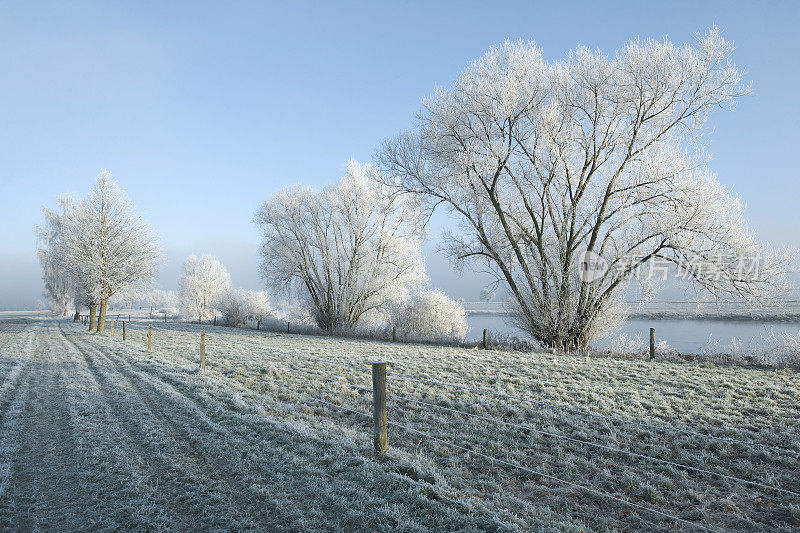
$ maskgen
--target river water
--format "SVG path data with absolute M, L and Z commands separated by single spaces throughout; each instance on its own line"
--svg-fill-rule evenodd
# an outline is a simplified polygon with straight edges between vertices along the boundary
M 785 321 L 765 320 L 685 319 L 640 319 L 632 318 L 625 322 L 621 330 L 615 334 L 624 333 L 631 337 L 639 335 L 646 344 L 649 340 L 649 328 L 655 328 L 656 343 L 665 340 L 669 347 L 685 353 L 699 353 L 704 351 L 719 352 L 727 351 L 733 338 L 739 339 L 744 349 L 756 349 L 764 344 L 764 339 L 772 330 L 776 336 L 782 333 L 797 336 L 800 331 L 800 320 Z M 524 333 L 506 323 L 504 315 L 470 314 L 468 318 L 469 332 L 467 338 L 473 341 L 481 340 L 484 327 L 491 332 L 507 335 L 525 337 Z M 611 338 L 597 340 L 595 347 L 601 349 L 610 347 Z

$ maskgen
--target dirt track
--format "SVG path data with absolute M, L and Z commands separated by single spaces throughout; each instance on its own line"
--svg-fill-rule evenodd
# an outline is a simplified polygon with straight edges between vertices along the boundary
M 238 530 L 358 529 L 366 529 L 363 520 L 371 505 L 383 508 L 390 504 L 419 506 L 404 489 L 397 492 L 395 502 L 369 496 L 369 484 L 386 482 L 381 465 L 347 451 L 309 431 L 254 415 L 232 400 L 231 391 L 201 376 L 191 367 L 168 367 L 139 350 L 111 339 L 95 338 L 69 322 L 49 320 L 30 323 L 0 345 L 0 529 L 24 530 L 133 529 Z M 438 509 L 440 502 L 422 502 L 423 512 L 444 528 L 452 509 Z M 348 466 L 346 479 L 336 480 L 337 470 L 334 459 Z M 399 523 L 386 512 L 382 525 L 384 530 Z M 461 515 L 451 527 L 463 526 L 472 521 Z M 362 508 L 353 514 L 353 504 Z

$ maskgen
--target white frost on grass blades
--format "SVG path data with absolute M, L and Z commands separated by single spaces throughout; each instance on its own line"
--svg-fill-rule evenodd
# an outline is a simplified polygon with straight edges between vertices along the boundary
M 795 504 L 789 497 L 663 465 L 629 459 L 512 427 L 500 427 L 439 411 L 409 407 L 401 399 L 411 399 L 524 424 L 556 434 L 599 443 L 797 491 L 797 455 L 746 444 L 720 441 L 633 425 L 620 425 L 476 391 L 466 391 L 392 378 L 394 372 L 445 382 L 459 383 L 621 418 L 702 431 L 723 438 L 733 438 L 800 451 L 800 436 L 796 420 L 800 413 L 796 402 L 787 401 L 799 393 L 792 373 L 665 362 L 650 363 L 531 353 L 521 360 L 500 352 L 358 340 L 278 335 L 254 335 L 222 328 L 207 328 L 207 363 L 212 372 L 239 382 L 268 406 L 277 400 L 288 416 L 307 420 L 312 425 L 317 418 L 369 440 L 370 420 L 313 402 L 308 396 L 368 414 L 371 407 L 369 363 L 377 359 L 393 362 L 389 377 L 390 418 L 390 449 L 418 454 L 464 498 L 505 516 L 526 522 L 535 508 L 557 508 L 586 517 L 591 529 L 647 528 L 651 517 L 626 515 L 622 507 L 597 506 L 569 489 L 529 479 L 454 452 L 451 448 L 391 429 L 393 422 L 410 426 L 447 441 L 455 441 L 513 463 L 539 466 L 547 473 L 693 520 L 722 527 L 781 528 L 785 516 L 795 516 Z M 197 365 L 191 354 L 201 328 L 178 323 L 156 334 L 164 357 L 182 353 L 185 363 Z M 144 343 L 143 331 L 135 330 L 133 339 Z M 735 516 L 728 511 L 732 502 L 739 510 Z

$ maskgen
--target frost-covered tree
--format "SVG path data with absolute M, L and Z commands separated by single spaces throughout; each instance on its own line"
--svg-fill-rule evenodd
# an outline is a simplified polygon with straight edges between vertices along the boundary
M 150 307 L 150 312 L 156 311 L 167 316 L 179 314 L 179 302 L 178 297 L 174 291 L 158 289 L 153 289 L 148 291 L 145 297 L 145 301 Z
M 267 320 L 277 317 L 277 314 L 270 304 L 267 292 L 263 291 L 247 291 L 246 296 L 247 303 L 246 307 L 247 311 L 247 319 L 256 322 L 258 328 L 260 329 L 262 323 Z
M 220 296 L 231 287 L 231 278 L 224 266 L 217 258 L 209 255 L 197 256 L 193 253 L 184 262 L 179 282 L 178 295 L 182 312 L 188 317 L 197 317 L 199 322 L 212 316 L 212 307 Z
M 76 310 L 79 303 L 76 299 L 76 284 L 65 262 L 64 244 L 68 223 L 68 219 L 74 209 L 75 201 L 71 196 L 63 196 L 57 199 L 58 209 L 54 210 L 43 207 L 44 224 L 36 227 L 37 239 L 37 253 L 42 273 L 42 278 L 45 286 L 44 295 L 51 304 L 54 309 L 66 316 L 71 302 L 75 304 Z
M 248 318 L 248 310 L 247 291 L 241 288 L 229 289 L 219 295 L 215 301 L 215 306 L 220 312 L 224 321 L 226 326 L 236 327 L 245 326 Z
M 393 298 L 426 280 L 421 252 L 423 235 L 422 216 L 413 196 L 395 194 L 387 187 L 377 184 L 377 168 L 351 161 L 342 180 L 319 191 L 302 187 L 289 188 L 277 193 L 263 203 L 255 215 L 255 221 L 262 233 L 261 258 L 261 273 L 276 290 L 284 291 L 289 287 L 299 292 L 319 327 L 327 331 L 354 328 L 365 313 L 383 306 Z
M 518 323 L 541 343 L 565 349 L 583 348 L 616 315 L 618 290 L 632 274 L 661 261 L 684 271 L 701 287 L 718 296 L 756 297 L 768 290 L 777 268 L 743 222 L 741 202 L 722 186 L 706 167 L 700 138 L 711 110 L 733 107 L 739 97 L 749 91 L 732 59 L 733 48 L 714 27 L 692 45 L 677 46 L 667 41 L 633 41 L 611 56 L 584 48 L 575 49 L 564 61 L 548 62 L 533 43 L 505 42 L 468 66 L 452 86 L 425 99 L 414 130 L 384 143 L 379 156 L 389 182 L 402 191 L 427 196 L 432 206 L 444 204 L 456 215 L 461 227 L 449 240 L 449 250 L 458 261 L 477 260 L 492 269 L 513 297 Z M 582 261 L 599 256 L 608 268 L 591 276 L 581 275 Z M 740 258 L 761 256 L 758 272 L 744 272 Z
M 392 325 L 396 327 L 399 337 L 411 340 L 419 340 L 439 342 L 458 342 L 463 341 L 468 330 L 466 314 L 463 306 L 456 301 L 450 298 L 442 290 L 425 290 L 414 294 L 395 303 L 391 306 L 390 319 Z
M 486 287 L 480 290 L 480 300 L 484 302 L 492 302 L 496 296 L 494 291 Z
M 226 325 L 236 327 L 245 326 L 248 320 L 253 321 L 260 327 L 261 322 L 277 315 L 269 304 L 267 293 L 262 291 L 249 291 L 239 288 L 234 290 L 227 290 L 219 296 L 216 302 L 216 306 L 221 312 Z
M 71 273 L 84 287 L 87 295 L 93 302 L 99 302 L 100 310 L 96 329 L 99 333 L 104 331 L 108 299 L 122 291 L 130 291 L 141 285 L 149 283 L 155 275 L 157 262 L 160 254 L 156 240 L 146 223 L 134 213 L 132 205 L 108 171 L 101 171 L 89 196 L 76 205 L 73 215 L 69 217 L 69 228 L 65 235 L 65 257 Z

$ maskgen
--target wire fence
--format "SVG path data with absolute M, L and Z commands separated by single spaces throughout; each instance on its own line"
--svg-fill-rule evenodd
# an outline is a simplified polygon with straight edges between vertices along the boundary
M 235 337 L 204 333 L 205 339 L 212 342 L 216 350 L 231 354 L 238 348 L 257 353 L 269 366 L 236 368 L 221 357 L 209 365 L 208 371 L 229 377 L 235 375 L 245 388 L 247 382 L 258 381 L 265 386 L 305 397 L 308 401 L 365 419 L 372 419 L 374 415 L 353 407 L 319 398 L 308 391 L 276 383 L 274 379 L 260 379 L 257 373 L 269 372 L 269 368 L 279 368 L 289 372 L 295 372 L 327 384 L 343 384 L 365 398 L 375 390 L 351 381 L 349 377 L 333 377 L 321 367 L 345 369 L 359 377 L 372 369 L 368 366 L 295 353 L 278 353 L 254 342 L 260 337 L 241 334 Z M 434 410 L 489 424 L 493 427 L 503 427 L 539 435 L 554 440 L 640 461 L 667 466 L 702 476 L 723 480 L 797 498 L 800 504 L 800 492 L 771 484 L 675 461 L 601 442 L 595 442 L 535 427 L 530 424 L 509 421 L 410 397 L 394 390 L 387 396 L 395 408 L 403 408 L 410 412 L 414 410 Z M 389 377 L 393 382 L 416 382 L 441 389 L 446 388 L 511 400 L 618 425 L 630 425 L 656 432 L 687 435 L 693 438 L 746 446 L 800 458 L 800 451 L 754 441 L 710 434 L 691 427 L 677 427 L 624 418 L 511 394 L 486 388 L 421 377 L 391 370 Z M 472 443 L 473 447 L 449 440 L 392 419 L 388 424 L 406 432 L 505 467 L 597 496 L 695 529 L 713 531 L 711 527 L 586 485 L 565 479 L 511 460 L 481 451 Z M 192 335 L 193 332 L 157 328 L 161 333 Z M 185 359 L 196 363 L 196 359 L 186 354 L 179 354 Z

